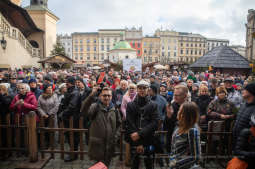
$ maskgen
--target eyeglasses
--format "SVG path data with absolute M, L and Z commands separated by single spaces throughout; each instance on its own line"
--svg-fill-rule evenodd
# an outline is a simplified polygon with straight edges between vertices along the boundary
M 102 95 L 102 97 L 111 97 L 113 95 Z
M 129 88 L 130 90 L 134 90 L 136 88 Z

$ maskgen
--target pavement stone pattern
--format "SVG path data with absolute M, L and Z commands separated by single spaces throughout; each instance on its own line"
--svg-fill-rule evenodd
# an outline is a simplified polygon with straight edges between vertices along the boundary
M 86 154 L 84 157 L 84 160 L 76 160 L 72 162 L 65 162 L 61 159 L 59 154 L 55 154 L 55 159 L 51 159 L 46 165 L 44 168 L 45 169 L 87 169 L 93 165 L 93 162 L 89 161 L 89 160 Z M 27 159 L 28 158 L 23 156 L 18 158 L 16 157 L 11 157 L 4 161 L 0 161 L 0 169 L 14 169 L 21 163 L 27 160 Z M 114 158 L 111 164 L 110 169 L 130 169 L 130 167 L 126 167 L 124 164 L 124 162 L 119 161 L 119 157 L 118 156 Z M 215 160 L 208 162 L 205 167 L 205 169 L 223 169 L 223 167 L 220 167 Z M 157 164 L 155 164 L 155 169 L 169 169 L 169 167 L 165 166 L 166 167 L 161 167 Z M 140 169 L 145 169 L 143 162 L 141 160 L 141 165 Z

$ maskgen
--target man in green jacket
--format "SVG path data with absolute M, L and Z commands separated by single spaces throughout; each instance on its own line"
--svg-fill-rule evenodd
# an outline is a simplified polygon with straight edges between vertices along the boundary
M 90 121 L 90 125 L 88 153 L 90 160 L 97 162 L 102 162 L 109 167 L 111 160 L 114 155 L 114 149 L 117 140 L 120 133 L 120 128 L 121 120 L 120 115 L 117 109 L 116 110 L 112 101 L 112 92 L 110 88 L 104 87 L 102 90 L 98 87 L 94 87 L 90 95 L 84 100 L 82 104 L 81 111 L 84 116 L 88 117 Z M 94 99 L 98 93 L 100 93 L 97 103 L 93 103 Z

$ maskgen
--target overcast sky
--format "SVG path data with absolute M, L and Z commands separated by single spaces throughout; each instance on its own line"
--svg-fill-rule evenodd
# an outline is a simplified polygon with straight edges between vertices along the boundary
M 180 32 L 186 32 L 199 33 L 204 36 L 210 38 L 215 38 L 230 39 L 230 44 L 241 45 L 245 45 L 245 24 L 247 20 L 248 9 L 255 9 L 255 0 L 48 0 L 48 7 L 54 14 L 60 18 L 57 27 L 58 33 L 87 32 L 95 32 L 99 29 L 106 29 L 113 28 L 115 29 L 128 27 L 129 28 L 142 26 L 144 35 L 153 35 L 155 30 L 158 28 L 173 30 Z M 23 0 L 22 6 L 26 6 L 29 5 L 30 0 Z

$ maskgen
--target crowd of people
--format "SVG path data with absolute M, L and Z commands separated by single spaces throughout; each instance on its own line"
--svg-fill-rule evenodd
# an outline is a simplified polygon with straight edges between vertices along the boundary
M 24 122 L 25 115 L 34 110 L 37 114 L 37 123 L 42 116 L 47 127 L 49 123 L 49 117 L 54 118 L 54 127 L 58 127 L 59 122 L 63 121 L 64 127 L 69 128 L 69 118 L 73 116 L 74 128 L 78 128 L 80 116 L 84 118 L 84 128 L 89 128 L 89 133 L 85 135 L 88 146 L 88 155 L 93 163 L 102 162 L 109 167 L 114 153 L 114 149 L 119 141 L 121 129 L 125 130 L 125 141 L 129 148 L 126 150 L 131 152 L 131 169 L 139 169 L 140 159 L 143 157 L 146 169 L 153 169 L 153 154 L 157 153 L 161 154 L 168 153 L 170 157 L 166 161 L 162 159 L 156 160 L 161 166 L 168 165 L 172 168 L 185 168 L 199 167 L 199 162 L 201 158 L 201 141 L 207 142 L 207 138 L 199 133 L 209 131 L 208 124 L 212 122 L 223 125 L 222 132 L 233 132 L 232 149 L 233 154 L 248 164 L 248 168 L 254 168 L 252 161 L 255 157 L 255 85 L 252 76 L 223 74 L 219 72 L 207 72 L 177 71 L 157 70 L 141 72 L 129 72 L 115 71 L 114 69 L 95 71 L 89 69 L 79 70 L 60 70 L 56 71 L 48 70 L 43 71 L 34 69 L 24 70 L 19 69 L 12 71 L 0 71 L 0 103 L 2 120 L 10 113 L 12 118 L 16 114 L 20 114 L 20 121 Z M 77 151 L 79 146 L 79 134 L 74 131 L 74 150 Z M 214 139 L 214 146 L 231 141 L 225 136 L 222 140 Z M 69 155 L 64 158 L 66 162 L 77 160 L 77 155 Z M 161 135 L 155 134 L 155 131 L 167 131 L 166 138 Z M 49 137 L 46 132 L 45 138 L 46 147 L 50 146 Z M 3 130 L 2 135 L 6 134 L 6 130 Z M 213 153 L 218 153 L 215 147 Z M 2 146 L 7 144 L 5 139 Z M 66 138 L 70 137 L 66 131 Z M 223 150 L 228 151 L 226 146 Z

